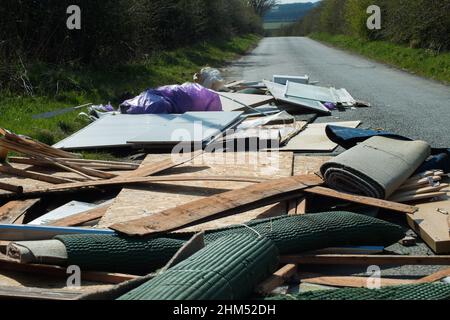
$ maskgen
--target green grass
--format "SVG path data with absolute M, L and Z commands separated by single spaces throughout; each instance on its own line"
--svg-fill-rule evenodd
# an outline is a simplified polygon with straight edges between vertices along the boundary
M 450 53 L 437 53 L 433 51 L 424 49 L 415 49 L 383 41 L 370 41 L 344 35 L 332 35 L 324 33 L 314 33 L 309 36 L 313 39 L 324 42 L 334 46 L 352 51 L 375 60 L 380 61 L 416 74 L 422 76 L 447 83 L 450 83 Z
M 116 107 L 122 102 L 120 97 L 127 93 L 136 95 L 148 88 L 162 85 L 182 83 L 188 81 L 192 81 L 193 74 L 206 65 L 213 67 L 221 67 L 226 62 L 246 52 L 260 40 L 260 36 L 252 35 L 233 38 L 228 41 L 204 42 L 185 48 L 159 53 L 142 62 L 115 66 L 105 66 L 101 68 L 91 68 L 76 66 L 53 66 L 37 63 L 27 67 L 28 78 L 33 87 L 34 95 L 28 96 L 17 91 L 4 90 L 0 94 L 0 126 L 19 134 L 24 134 L 48 144 L 52 144 L 71 134 L 87 125 L 86 121 L 76 118 L 80 110 L 72 112 L 49 119 L 32 120 L 33 115 L 55 110 L 90 103 L 99 104 L 111 102 Z M 86 154 L 91 158 L 97 156 L 92 154 Z M 100 155 L 102 159 L 108 155 Z

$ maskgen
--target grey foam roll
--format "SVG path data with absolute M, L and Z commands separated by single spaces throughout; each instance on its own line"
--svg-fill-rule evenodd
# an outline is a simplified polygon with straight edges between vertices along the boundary
M 431 147 L 425 141 L 404 141 L 383 137 L 373 137 L 336 157 L 321 167 L 321 172 L 328 186 L 334 189 L 345 192 L 382 199 L 386 199 L 394 193 L 419 167 L 430 155 L 431 151 Z

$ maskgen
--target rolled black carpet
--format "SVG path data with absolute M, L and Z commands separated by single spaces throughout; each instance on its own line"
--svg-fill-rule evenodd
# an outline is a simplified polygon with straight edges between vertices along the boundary
M 277 249 L 268 238 L 258 238 L 252 235 L 235 234 L 220 238 L 192 256 L 141 286 L 120 297 L 119 300 L 234 300 L 245 299 L 251 295 L 255 287 L 274 272 L 277 267 L 279 254 Z
M 321 172 L 328 186 L 334 189 L 345 192 L 382 199 L 386 199 L 396 191 L 422 164 L 430 155 L 431 149 L 427 143 L 422 141 L 403 141 L 391 138 L 383 137 L 373 137 L 358 145 L 336 157 L 323 165 L 321 169 Z
M 377 290 L 373 290 L 365 288 L 350 288 L 331 290 L 316 291 L 292 295 L 285 295 L 270 297 L 265 300 L 339 300 L 337 301 L 352 300 L 362 301 L 371 300 L 419 300 L 450 300 L 450 285 L 442 283 L 435 283 L 433 284 L 423 284 L 388 287 Z
M 286 216 L 249 222 L 244 226 L 237 226 L 206 232 L 205 241 L 207 245 L 222 237 L 234 234 L 241 234 L 250 235 L 255 237 L 260 236 L 270 239 L 279 250 L 281 254 L 292 254 L 338 246 L 388 246 L 398 241 L 404 237 L 404 233 L 401 227 L 375 218 L 348 212 L 331 212 L 298 216 Z M 134 238 L 119 236 L 95 235 L 90 236 L 82 235 L 75 235 L 59 236 L 55 238 L 64 243 L 67 250 L 68 264 L 80 266 L 82 270 L 89 270 L 128 273 L 135 274 L 148 274 L 164 266 L 193 234 L 169 234 L 162 237 L 140 238 Z

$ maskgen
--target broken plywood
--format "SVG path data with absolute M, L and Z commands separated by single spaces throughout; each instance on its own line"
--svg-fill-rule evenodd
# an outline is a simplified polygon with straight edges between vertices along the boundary
M 195 182 L 175 182 L 168 185 L 150 186 L 143 186 L 123 189 L 98 225 L 102 228 L 115 224 L 141 218 L 203 198 L 227 191 L 246 187 L 253 184 L 247 183 L 221 181 L 223 182 L 201 181 Z M 292 175 L 293 153 L 261 153 L 231 153 L 205 154 L 187 163 L 166 172 L 167 174 L 228 176 L 238 173 L 243 176 L 267 178 L 277 178 L 288 177 Z M 197 226 L 197 229 L 209 229 L 209 226 L 218 227 L 250 220 L 266 214 L 268 210 L 274 207 L 274 205 L 254 210 L 234 216 L 214 221 L 208 224 Z M 145 165 L 171 156 L 170 155 L 148 155 L 141 165 Z
M 407 215 L 408 223 L 413 230 L 420 235 L 420 236 L 436 254 L 446 254 L 450 253 L 450 227 L 448 222 L 450 211 L 450 187 L 444 190 L 447 192 L 447 196 L 443 197 L 441 201 L 419 204 L 415 205 L 418 209 L 417 213 Z
M 321 166 L 333 158 L 329 156 L 294 156 L 294 175 L 306 175 L 320 173 Z

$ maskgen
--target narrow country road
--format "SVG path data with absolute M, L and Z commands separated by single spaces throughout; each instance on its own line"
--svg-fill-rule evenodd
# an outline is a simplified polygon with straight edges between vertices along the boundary
M 273 74 L 279 74 L 298 75 L 309 74 L 312 80 L 317 80 L 321 86 L 333 86 L 337 88 L 345 88 L 357 99 L 370 102 L 373 107 L 342 112 L 334 111 L 332 117 L 319 118 L 319 122 L 355 120 L 363 121 L 362 128 L 381 128 L 416 139 L 421 139 L 427 141 L 435 147 L 450 147 L 450 137 L 449 133 L 450 119 L 450 87 L 431 80 L 428 80 L 338 49 L 332 48 L 308 38 L 298 37 L 286 37 L 282 38 L 264 38 L 253 52 L 232 64 L 226 71 L 227 78 L 231 80 L 241 79 L 252 80 L 271 79 Z

